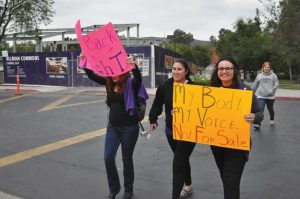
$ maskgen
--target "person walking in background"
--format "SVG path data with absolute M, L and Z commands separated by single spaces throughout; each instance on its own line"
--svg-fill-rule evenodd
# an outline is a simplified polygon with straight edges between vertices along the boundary
M 240 69 L 239 74 L 240 74 L 240 78 L 241 82 L 244 82 L 245 77 L 244 72 L 244 70 L 242 69 Z
M 149 115 L 150 125 L 152 129 L 156 129 L 158 124 L 157 121 L 159 115 L 161 115 L 164 104 L 165 110 L 166 121 L 165 133 L 169 144 L 174 154 L 173 163 L 173 181 L 172 198 L 175 199 L 182 198 L 186 197 L 192 193 L 192 189 L 191 169 L 190 165 L 189 158 L 195 146 L 195 143 L 184 141 L 173 140 L 172 129 L 172 122 L 173 100 L 173 83 L 189 84 L 193 84 L 189 77 L 190 71 L 188 64 L 184 59 L 175 59 L 172 70 L 172 77 L 168 79 L 158 87 Z
M 133 78 L 131 77 L 129 72 L 123 74 L 115 77 L 108 77 L 106 78 L 99 76 L 91 70 L 84 68 L 87 75 L 90 79 L 102 85 L 106 85 L 107 95 L 107 104 L 109 108 L 109 115 L 105 141 L 104 159 L 106 168 L 108 184 L 110 192 L 108 199 L 114 199 L 121 189 L 119 177 L 115 161 L 116 154 L 120 145 L 122 149 L 123 171 L 124 179 L 124 187 L 125 189 L 123 199 L 129 199 L 133 197 L 134 170 L 133 159 L 133 153 L 139 134 L 139 126 L 137 117 L 133 110 L 128 107 L 134 106 L 137 95 L 146 101 L 148 97 L 145 89 L 142 84 L 142 76 L 137 66 L 132 57 L 129 57 L 126 62 L 135 66 L 132 70 Z
M 268 62 L 264 62 L 262 66 L 262 73 L 258 74 L 253 84 L 253 88 L 256 92 L 255 93 L 258 99 L 258 103 L 262 113 L 264 112 L 264 108 L 266 104 L 267 106 L 270 117 L 270 125 L 274 125 L 275 114 L 274 110 L 275 94 L 277 89 L 279 85 L 278 79 L 276 75 L 272 70 L 272 65 Z M 255 122 L 254 127 L 256 130 L 260 128 L 261 123 L 256 123 Z
M 216 163 L 220 173 L 221 179 L 223 184 L 224 194 L 224 199 L 240 199 L 240 183 L 242 174 L 249 155 L 248 151 L 241 150 L 221 147 L 217 146 L 210 146 Z M 239 72 L 238 67 L 235 61 L 231 58 L 221 58 L 216 64 L 215 69 L 211 77 L 211 81 L 210 86 L 216 87 L 220 87 L 224 88 L 250 90 L 250 88 L 242 83 L 239 78 Z M 263 115 L 260 111 L 255 95 L 253 94 L 251 110 L 251 113 L 245 115 L 244 117 L 246 121 L 250 123 L 255 122 L 259 122 L 263 119 Z

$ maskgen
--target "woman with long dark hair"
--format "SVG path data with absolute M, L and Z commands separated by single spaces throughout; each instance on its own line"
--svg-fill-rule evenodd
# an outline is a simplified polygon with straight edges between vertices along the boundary
M 172 134 L 172 122 L 173 100 L 173 83 L 189 84 L 193 84 L 189 77 L 190 71 L 188 64 L 184 59 L 175 59 L 172 70 L 172 77 L 168 79 L 158 87 L 149 115 L 150 125 L 153 129 L 157 128 L 158 123 L 157 122 L 158 116 L 161 115 L 164 105 L 166 118 L 165 121 L 165 133 L 170 147 L 174 154 L 173 163 L 173 181 L 172 198 L 175 199 L 182 198 L 186 197 L 192 193 L 193 187 L 192 189 L 191 168 L 189 158 L 195 146 L 195 143 L 184 141 L 174 140 Z
M 224 199 L 240 199 L 240 183 L 242 174 L 246 163 L 248 160 L 249 151 L 227 148 L 216 146 L 210 146 L 216 163 L 220 173 L 221 179 L 223 184 L 224 194 Z M 238 89 L 247 90 L 251 88 L 245 85 L 240 81 L 239 76 L 239 70 L 237 65 L 234 59 L 230 58 L 221 58 L 216 64 L 215 69 L 211 77 L 211 81 L 210 86 L 219 87 L 226 89 Z M 263 119 L 263 115 L 260 111 L 255 95 L 253 93 L 252 102 L 251 113 L 245 115 L 244 117 L 247 122 L 251 123 L 255 122 L 259 122 Z

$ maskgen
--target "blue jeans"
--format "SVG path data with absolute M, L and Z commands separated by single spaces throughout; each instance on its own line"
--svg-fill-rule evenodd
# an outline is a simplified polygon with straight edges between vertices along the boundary
M 134 149 L 138 138 L 139 132 L 139 128 L 138 124 L 130 126 L 122 126 L 114 127 L 109 123 L 107 127 L 107 131 L 106 135 L 105 144 L 104 158 L 106 169 L 109 188 L 111 193 L 118 193 L 121 189 L 119 177 L 118 172 L 116 166 L 115 159 L 118 149 L 121 143 L 123 166 L 124 184 L 125 192 L 133 192 L 134 172 L 133 157 L 132 159 Z
M 274 120 L 275 113 L 274 112 L 274 107 L 273 109 L 274 105 L 275 99 L 270 99 L 258 98 L 257 101 L 258 101 L 258 105 L 262 113 L 264 113 L 264 108 L 266 104 L 267 107 L 269 112 L 270 118 L 270 120 Z

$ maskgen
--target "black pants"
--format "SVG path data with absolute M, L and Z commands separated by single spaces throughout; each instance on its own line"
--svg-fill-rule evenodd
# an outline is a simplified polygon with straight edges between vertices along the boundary
M 180 197 L 180 193 L 182 189 L 184 184 L 186 185 L 190 185 L 192 184 L 191 173 L 191 169 L 190 165 L 189 158 L 195 146 L 195 143 L 183 141 L 174 140 L 172 137 L 167 135 L 167 138 L 170 146 L 174 154 L 173 163 L 173 180 L 172 197 L 173 199 L 177 199 Z
M 241 178 L 247 158 L 247 154 L 248 152 L 241 150 L 232 149 L 226 148 L 221 147 L 211 146 L 211 149 L 215 159 L 218 169 L 219 169 L 223 185 L 224 193 L 224 199 L 239 199 L 240 197 L 240 184 Z

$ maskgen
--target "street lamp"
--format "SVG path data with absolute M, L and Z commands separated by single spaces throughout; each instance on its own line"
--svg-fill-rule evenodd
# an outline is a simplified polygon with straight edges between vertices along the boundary
M 176 46 L 175 37 L 176 39 L 175 35 L 167 35 L 167 39 L 171 39 L 169 40 L 173 41 L 173 51 L 176 52 Z

